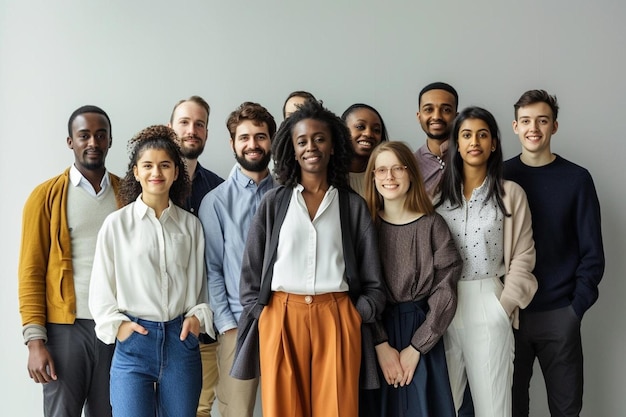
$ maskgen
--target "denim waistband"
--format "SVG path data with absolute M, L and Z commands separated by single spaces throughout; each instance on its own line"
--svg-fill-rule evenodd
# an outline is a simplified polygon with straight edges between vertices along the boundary
M 139 324 L 144 327 L 149 328 L 167 328 L 173 326 L 181 327 L 185 317 L 182 315 L 175 318 L 166 322 L 161 322 L 142 319 L 125 313 L 125 314 L 130 320 Z

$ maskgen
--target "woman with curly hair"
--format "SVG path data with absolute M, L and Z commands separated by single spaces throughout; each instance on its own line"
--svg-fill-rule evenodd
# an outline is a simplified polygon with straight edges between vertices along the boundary
M 240 320 L 237 352 L 231 375 L 244 380 L 257 376 L 260 367 L 263 414 L 269 416 L 295 416 L 356 417 L 358 413 L 359 380 L 362 358 L 365 366 L 362 375 L 365 385 L 376 385 L 375 355 L 371 335 L 361 329 L 361 323 L 373 323 L 384 306 L 384 295 L 374 227 L 363 199 L 351 190 L 348 184 L 348 166 L 352 152 L 347 129 L 342 120 L 315 101 L 307 101 L 282 124 L 272 143 L 276 178 L 282 186 L 267 192 L 251 224 L 243 257 L 239 296 L 244 309 Z M 251 325 L 258 319 L 258 339 L 254 339 L 254 329 Z M 362 352 L 361 341 L 371 349 Z
M 123 207 L 107 217 L 98 235 L 91 280 L 89 306 L 96 324 L 96 334 L 104 343 L 116 345 L 110 373 L 110 398 L 115 417 L 135 417 L 160 415 L 195 416 L 202 382 L 198 334 L 204 330 L 212 333 L 212 317 L 207 303 L 206 276 L 204 264 L 204 237 L 199 220 L 181 208 L 189 189 L 189 180 L 174 131 L 164 126 L 152 126 L 141 131 L 128 143 L 131 156 L 127 173 L 121 184 L 119 199 Z

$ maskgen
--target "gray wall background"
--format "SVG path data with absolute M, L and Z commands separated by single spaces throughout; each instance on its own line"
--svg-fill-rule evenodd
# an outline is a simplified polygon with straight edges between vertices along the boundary
M 198 93 L 212 104 L 208 147 L 200 161 L 225 177 L 233 164 L 224 119 L 242 101 L 251 100 L 265 105 L 280 123 L 283 98 L 294 89 L 310 90 L 337 114 L 356 101 L 374 105 L 385 119 L 391 138 L 408 142 L 414 150 L 425 141 L 415 117 L 418 90 L 430 81 L 442 80 L 453 84 L 460 93 L 460 106 L 482 105 L 496 114 L 502 133 L 506 157 L 519 153 L 519 143 L 511 128 L 513 102 L 527 89 L 544 88 L 557 95 L 561 105 L 560 128 L 552 143 L 555 152 L 588 168 L 594 177 L 602 208 L 607 265 L 599 301 L 585 317 L 583 324 L 586 375 L 584 416 L 622 416 L 626 383 L 625 326 L 622 317 L 626 266 L 623 248 L 625 229 L 623 174 L 623 116 L 626 31 L 623 26 L 626 4 L 619 1 L 475 1 L 471 2 L 355 1 L 278 2 L 144 1 L 0 0 L 0 192 L 2 290 L 0 294 L 0 332 L 4 340 L 1 359 L 2 378 L 0 396 L 4 416 L 41 416 L 41 387 L 31 382 L 26 371 L 27 350 L 22 344 L 16 280 L 22 206 L 33 187 L 72 164 L 73 154 L 65 145 L 67 118 L 74 109 L 86 103 L 103 107 L 112 118 L 114 143 L 107 160 L 109 170 L 122 175 L 127 166 L 126 142 L 134 133 L 151 124 L 165 123 L 176 100 Z M 542 379 L 537 374 L 532 387 L 532 416 L 548 415 Z

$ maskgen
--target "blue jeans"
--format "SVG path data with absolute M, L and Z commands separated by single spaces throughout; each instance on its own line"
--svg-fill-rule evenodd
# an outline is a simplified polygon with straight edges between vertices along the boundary
M 123 342 L 117 341 L 110 372 L 110 392 L 113 415 L 117 417 L 162 417 L 195 417 L 202 384 L 202 370 L 198 339 L 191 332 L 184 341 L 180 341 L 180 334 L 184 318 L 180 317 L 165 323 L 130 318 L 148 330 L 148 335 L 143 335 L 135 332 Z

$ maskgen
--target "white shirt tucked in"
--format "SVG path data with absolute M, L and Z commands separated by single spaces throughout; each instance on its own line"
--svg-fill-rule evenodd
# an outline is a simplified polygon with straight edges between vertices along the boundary
M 212 315 L 208 305 L 204 256 L 204 238 L 200 222 L 196 217 L 171 202 L 158 219 L 153 209 L 144 204 L 140 195 L 136 201 L 109 215 L 106 219 L 98 235 L 91 279 L 89 299 L 89 307 L 96 323 L 96 334 L 104 343 L 114 343 L 120 323 L 129 320 L 128 315 L 151 321 L 166 322 L 182 315 L 188 316 L 195 315 L 207 333 L 213 334 Z
M 295 294 L 311 295 L 335 292 L 347 292 L 349 288 L 345 278 L 345 265 L 343 252 L 341 226 L 339 211 L 339 198 L 337 189 L 331 186 L 325 195 L 312 222 L 302 194 L 303 188 L 299 183 L 294 189 L 286 216 L 280 231 L 276 260 L 274 266 L 272 283 L 271 287 L 273 291 L 282 291 Z

